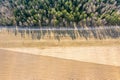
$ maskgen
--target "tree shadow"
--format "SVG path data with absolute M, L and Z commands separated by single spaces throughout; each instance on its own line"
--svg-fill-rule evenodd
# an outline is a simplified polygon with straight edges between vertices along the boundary
M 92 39 L 92 38 L 95 39 L 101 40 L 105 39 L 109 39 L 110 38 L 115 39 L 120 38 L 120 27 L 116 27 L 112 28 L 114 27 L 107 28 L 103 28 L 105 27 L 99 28 L 100 27 L 96 28 L 91 28 L 92 27 L 85 29 L 86 28 L 82 29 L 79 29 L 79 28 L 76 30 L 72 29 L 74 30 L 68 30 L 67 29 L 65 30 L 56 29 L 58 30 L 47 29 L 41 30 L 42 29 L 38 30 L 40 29 L 36 30 L 38 29 L 34 30 L 31 29 L 19 30 L 20 29 L 16 30 L 16 28 L 13 32 L 15 36 L 19 34 L 21 35 L 21 38 L 26 38 L 24 37 L 28 36 L 32 39 L 34 40 L 38 40 L 45 39 L 45 38 L 49 40 L 49 38 L 53 37 L 55 39 L 59 41 L 63 38 L 67 38 L 68 37 L 72 39 L 73 40 L 77 39 L 78 38 L 83 38 L 87 40 Z M 50 34 L 52 33 L 53 35 Z M 9 30 L 8 31 L 9 33 Z

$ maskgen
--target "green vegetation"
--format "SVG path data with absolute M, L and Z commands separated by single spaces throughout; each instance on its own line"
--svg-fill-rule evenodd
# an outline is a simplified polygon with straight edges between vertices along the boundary
M 118 0 L 7 0 L 0 0 L 0 21 L 0 25 L 8 25 L 28 26 L 46 26 L 63 27 L 67 27 L 86 26 L 93 26 L 110 25 L 120 25 L 120 16 L 118 10 L 119 12 L 120 1 Z M 7 13 L 6 11 L 7 9 Z

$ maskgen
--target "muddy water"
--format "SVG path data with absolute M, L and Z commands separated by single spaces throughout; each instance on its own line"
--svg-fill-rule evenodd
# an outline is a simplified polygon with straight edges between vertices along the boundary
M 83 62 L 70 60 L 61 59 L 50 57 L 44 57 L 44 56 L 28 54 L 8 51 L 4 50 L 0 50 L 0 80 L 120 80 L 120 67 L 111 66 L 107 65 L 103 65 L 90 63 Z

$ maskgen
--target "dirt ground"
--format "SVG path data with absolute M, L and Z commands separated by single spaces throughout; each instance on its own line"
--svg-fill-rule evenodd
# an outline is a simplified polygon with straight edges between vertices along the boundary
M 44 40 L 32 40 L 28 37 L 24 38 L 24 39 L 20 37 L 20 35 L 14 36 L 16 35 L 6 32 L 2 31 L 4 32 L 0 32 L 0 80 L 120 80 L 120 39 L 115 39 L 97 40 L 91 39 L 93 40 L 69 40 L 67 39 L 59 41 L 55 40 L 48 40 L 50 39 Z
M 4 50 L 0 50 L 0 80 L 120 80 L 120 67 L 113 66 L 107 65 L 97 64 L 88 62 L 78 61 L 62 59 L 50 57 L 45 57 L 45 56 L 29 54 L 17 52 L 15 52 Z

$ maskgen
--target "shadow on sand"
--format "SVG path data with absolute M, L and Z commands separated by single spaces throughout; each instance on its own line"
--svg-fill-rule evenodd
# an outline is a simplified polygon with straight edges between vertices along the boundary
M 115 26 L 111 27 L 104 27 L 90 28 L 92 27 L 88 28 L 79 28 L 75 29 L 71 28 L 67 29 L 68 28 L 55 28 L 57 29 L 53 28 L 47 28 L 49 29 L 40 28 L 42 29 L 38 28 L 40 29 L 36 28 L 37 29 L 33 28 L 7 28 L 8 33 L 9 32 L 12 31 L 15 35 L 16 36 L 17 34 L 21 34 L 21 37 L 24 38 L 27 36 L 30 36 L 32 40 L 36 39 L 38 40 L 47 38 L 49 39 L 53 38 L 51 39 L 55 39 L 59 41 L 63 38 L 69 37 L 70 38 L 73 40 L 80 38 L 84 38 L 84 39 L 88 40 L 92 38 L 101 40 L 103 39 L 107 39 L 111 38 L 113 39 L 120 38 L 120 27 L 118 26 Z

